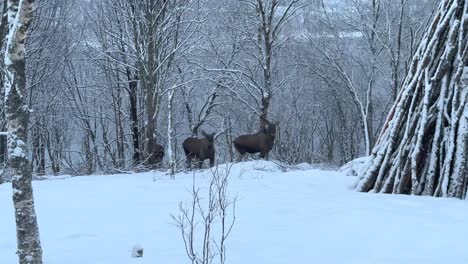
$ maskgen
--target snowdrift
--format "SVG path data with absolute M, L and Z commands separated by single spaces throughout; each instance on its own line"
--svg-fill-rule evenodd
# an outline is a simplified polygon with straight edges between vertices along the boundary
M 452 199 L 359 193 L 350 188 L 356 177 L 346 177 L 343 173 L 316 169 L 311 165 L 302 164 L 296 167 L 288 167 L 269 161 L 253 161 L 236 164 L 219 165 L 218 170 L 230 169 L 229 191 L 231 196 L 238 196 L 235 225 L 227 242 L 227 263 L 235 264 L 342 263 L 370 264 L 381 263 L 395 264 L 402 263 L 468 263 L 468 202 Z M 180 202 L 190 201 L 193 180 L 198 187 L 205 188 L 211 176 L 210 170 L 201 170 L 194 172 L 181 172 L 172 180 L 162 172 L 74 177 L 57 180 L 34 181 L 37 211 L 44 254 L 44 262 L 48 264 L 71 264 L 188 263 L 180 233 L 170 215 L 177 214 Z M 15 227 L 10 184 L 2 184 L 0 188 L 0 263 L 11 264 L 17 263 Z M 145 250 L 142 258 L 131 258 L 133 245 L 140 245 Z

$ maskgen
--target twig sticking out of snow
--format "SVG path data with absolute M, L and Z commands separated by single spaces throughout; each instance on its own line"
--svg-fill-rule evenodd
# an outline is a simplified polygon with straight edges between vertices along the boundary
M 195 186 L 195 176 L 192 188 L 192 201 L 187 205 L 179 204 L 180 215 L 172 215 L 174 222 L 181 232 L 187 256 L 192 263 L 201 264 L 209 264 L 213 263 L 214 259 L 218 258 L 220 264 L 226 264 L 226 241 L 233 228 L 236 219 L 235 212 L 235 208 L 236 198 L 230 199 L 228 192 L 228 177 L 230 173 L 231 167 L 223 169 L 217 166 L 211 170 L 212 176 L 208 189 L 207 199 L 203 199 L 200 193 L 200 189 Z

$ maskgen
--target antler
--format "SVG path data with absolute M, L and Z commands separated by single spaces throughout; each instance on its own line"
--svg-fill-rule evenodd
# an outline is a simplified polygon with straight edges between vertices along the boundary
M 271 125 L 272 123 L 264 117 L 261 115 L 260 114 L 260 119 L 266 123 L 267 125 Z
M 207 137 L 211 134 L 206 133 L 203 129 L 200 129 L 200 133 L 201 132 L 203 136 Z

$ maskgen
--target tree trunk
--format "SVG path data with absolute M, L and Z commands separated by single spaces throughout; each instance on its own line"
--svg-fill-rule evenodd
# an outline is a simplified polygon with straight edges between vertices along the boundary
M 174 141 L 175 135 L 173 117 L 173 104 L 174 98 L 175 88 L 171 88 L 168 92 L 168 132 L 167 136 L 168 136 L 167 150 L 169 162 L 169 175 L 170 173 L 172 179 L 174 178 L 176 166 L 176 159 L 174 151 L 175 147 Z
M 130 115 L 132 132 L 133 152 L 133 164 L 136 165 L 141 162 L 141 155 L 139 139 L 140 139 L 139 129 L 138 114 L 138 93 L 137 95 L 138 78 L 137 73 L 132 77 L 129 69 L 127 67 L 127 74 L 129 90 L 130 106 Z
M 32 137 L 31 138 L 33 142 L 32 143 L 33 152 L 32 155 L 32 170 L 36 172 L 37 175 L 45 175 L 45 146 L 44 137 L 42 134 L 40 126 L 42 126 L 46 124 L 42 122 L 38 122 L 34 128 L 32 133 Z
M 83 138 L 82 147 L 84 154 L 84 168 L 87 175 L 89 175 L 93 174 L 95 170 L 94 163 L 94 157 L 91 148 L 90 137 L 88 132 Z
M 7 6 L 6 1 L 3 1 L 2 11 L 2 15 L 0 27 L 0 48 L 4 48 L 4 42 L 8 29 L 8 25 Z M 4 89 L 1 89 L 0 94 L 0 108 L 4 110 L 0 110 L 0 131 L 6 131 L 6 124 L 4 106 L 5 98 Z M 4 166 L 7 158 L 7 137 L 4 135 L 0 135 L 0 166 Z M 4 72 L 3 69 L 0 73 L 0 87 L 4 87 Z M 0 58 L 1 68 L 4 69 L 4 58 L 5 54 L 2 52 L 0 52 Z
M 151 168 L 155 166 L 157 162 L 155 156 L 153 152 L 155 150 L 156 142 L 156 112 L 154 104 L 154 100 L 151 98 L 154 98 L 153 91 L 149 92 L 149 90 L 145 96 L 150 99 L 146 99 L 145 105 L 147 113 L 145 140 L 145 165 Z
M 5 164 L 7 157 L 7 137 L 4 135 L 0 135 L 0 166 L 2 166 Z M 0 126 L 0 130 L 3 131 L 7 130 L 6 129 L 6 125 L 5 124 L 1 124 Z
M 52 170 L 54 175 L 58 175 L 60 171 L 60 166 L 61 156 L 59 153 L 62 151 L 58 148 L 59 146 L 57 145 L 53 147 L 51 141 L 53 140 L 50 138 L 54 136 L 50 134 L 52 133 L 52 132 L 48 130 L 46 135 L 46 147 L 48 155 Z
M 228 151 L 229 158 L 229 162 L 234 162 L 235 152 L 234 154 L 233 144 L 232 125 L 230 117 L 228 117 L 227 125 L 228 125 L 225 135 L 226 139 L 226 143 L 228 147 L 227 151 Z M 227 128 L 222 128 L 225 129 Z
M 405 81 L 395 103 L 390 112 L 371 156 L 372 162 L 357 187 L 357 191 L 368 191 L 388 193 L 396 193 L 464 198 L 466 196 L 468 139 L 468 66 L 468 20 L 467 9 L 468 5 L 467 1 L 445 0 L 440 3 L 439 10 L 420 43 Z
M 25 101 L 26 97 L 25 47 L 25 41 L 27 36 L 27 32 L 33 16 L 33 6 L 34 0 L 8 0 L 8 12 L 9 32 L 7 42 L 5 57 L 6 74 L 5 83 L 5 96 L 6 114 L 8 137 L 8 148 L 10 172 L 13 176 L 12 185 L 17 231 L 18 255 L 20 264 L 42 264 L 42 251 L 40 242 L 39 233 L 35 211 L 32 184 L 32 173 L 27 151 L 28 129 L 29 110 Z
M 144 15 L 145 22 L 150 24 L 147 28 L 142 27 L 141 31 L 146 33 L 148 37 L 145 49 L 144 59 L 139 61 L 139 68 L 140 80 L 145 98 L 146 119 L 145 134 L 145 148 L 144 152 L 145 156 L 145 165 L 151 168 L 155 167 L 158 163 L 157 157 L 153 153 L 156 146 L 156 134 L 157 116 L 159 108 L 159 103 L 160 89 L 158 79 L 158 69 L 161 65 L 157 57 L 158 53 L 158 39 L 155 31 L 158 29 L 160 16 L 159 12 L 162 12 L 159 2 L 152 0 L 145 4 Z
M 263 83 L 261 99 L 260 114 L 260 128 L 264 128 L 267 126 L 268 114 L 272 92 L 271 68 L 273 52 L 273 48 L 272 23 L 272 18 L 275 14 L 274 10 L 277 3 L 274 0 L 271 4 L 272 6 L 270 12 L 267 11 L 265 6 L 263 5 L 262 1 L 258 1 L 257 9 L 259 13 L 261 23 L 261 27 L 259 30 L 260 35 L 259 38 L 259 46 L 262 47 L 262 53 Z

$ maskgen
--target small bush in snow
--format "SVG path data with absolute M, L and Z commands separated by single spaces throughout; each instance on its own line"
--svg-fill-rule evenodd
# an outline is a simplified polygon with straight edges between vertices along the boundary
M 231 167 L 223 168 L 216 166 L 211 170 L 212 174 L 208 189 L 207 199 L 203 199 L 200 194 L 201 189 L 195 186 L 195 177 L 193 178 L 192 193 L 192 200 L 188 205 L 180 204 L 179 206 L 180 214 L 172 217 L 181 232 L 187 256 L 193 264 L 211 264 L 217 259 L 219 264 L 226 264 L 226 241 L 234 225 L 235 219 L 235 203 L 236 199 L 230 199 L 228 193 L 228 178 Z

